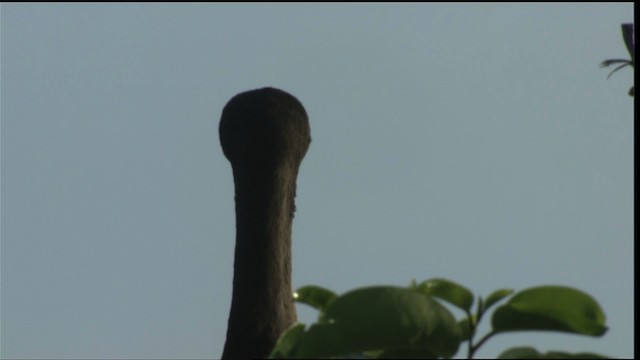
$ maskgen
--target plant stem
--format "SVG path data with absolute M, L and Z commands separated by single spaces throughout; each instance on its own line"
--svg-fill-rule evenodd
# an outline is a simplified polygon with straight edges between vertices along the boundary
M 468 352 L 467 359 L 472 359 L 473 355 L 477 348 L 473 344 L 473 338 L 475 334 L 477 327 L 484 313 L 484 306 L 482 297 L 479 297 L 477 303 L 476 318 L 474 322 L 471 314 L 467 310 L 467 315 L 469 319 L 470 329 L 468 344 Z
M 469 319 L 468 324 L 469 322 L 469 329 L 468 350 L 468 359 L 471 359 L 473 341 L 473 337 L 475 333 L 477 323 L 474 323 L 473 320 L 471 313 L 468 311 L 466 311 L 468 319 Z
M 497 334 L 496 332 L 492 331 L 486 335 L 474 346 L 470 346 L 470 348 L 469 359 L 473 358 L 474 353 L 488 340 L 494 335 Z

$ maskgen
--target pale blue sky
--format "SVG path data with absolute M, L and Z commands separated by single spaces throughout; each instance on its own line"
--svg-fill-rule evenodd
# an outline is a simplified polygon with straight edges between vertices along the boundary
M 632 357 L 634 333 L 633 224 L 633 99 L 627 95 L 634 73 L 625 68 L 606 81 L 608 71 L 597 66 L 605 58 L 627 58 L 619 24 L 633 21 L 633 4 L 368 4 L 1 4 L 1 357 L 13 358 L 218 358 L 222 351 L 230 302 L 235 223 L 231 169 L 220 148 L 217 129 L 222 106 L 238 92 L 270 85 L 293 93 L 309 113 L 313 142 L 300 170 L 294 233 L 294 287 L 315 283 L 338 291 L 374 284 L 406 285 L 411 280 L 445 276 L 483 295 L 501 287 L 523 288 L 544 284 L 564 284 L 585 290 L 601 302 L 611 330 L 601 339 L 543 333 L 498 336 L 477 355 L 491 357 L 512 345 L 532 345 L 542 350 L 593 351 L 620 357 Z M 299 306 L 300 321 L 313 321 L 316 313 Z

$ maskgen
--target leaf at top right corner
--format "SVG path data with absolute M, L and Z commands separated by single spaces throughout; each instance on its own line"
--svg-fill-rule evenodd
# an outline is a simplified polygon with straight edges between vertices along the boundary
M 605 314 L 595 299 L 581 290 L 563 286 L 540 286 L 523 290 L 517 293 L 504 305 L 497 308 L 492 316 L 492 328 L 497 332 L 523 331 L 540 330 L 565 332 L 593 336 L 602 336 L 607 330 L 605 323 Z

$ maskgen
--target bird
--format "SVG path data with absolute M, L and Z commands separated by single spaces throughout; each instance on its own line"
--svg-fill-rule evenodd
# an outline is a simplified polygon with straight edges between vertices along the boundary
M 232 297 L 225 344 L 222 355 L 223 359 L 267 358 L 283 332 L 297 321 L 291 281 L 291 231 L 295 207 L 296 186 L 299 169 L 311 141 L 309 121 L 306 110 L 298 99 L 285 91 L 270 86 L 240 93 L 231 98 L 223 108 L 219 126 L 219 135 L 223 153 L 231 163 L 235 190 L 236 240 L 235 246 Z

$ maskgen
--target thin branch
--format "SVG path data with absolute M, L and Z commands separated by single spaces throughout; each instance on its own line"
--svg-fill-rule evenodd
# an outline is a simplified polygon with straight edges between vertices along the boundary
M 487 341 L 493 336 L 497 334 L 497 332 L 491 331 L 491 332 L 484 336 L 477 344 L 472 347 L 471 352 L 469 355 L 469 359 L 473 358 L 473 356 L 478 349 Z

